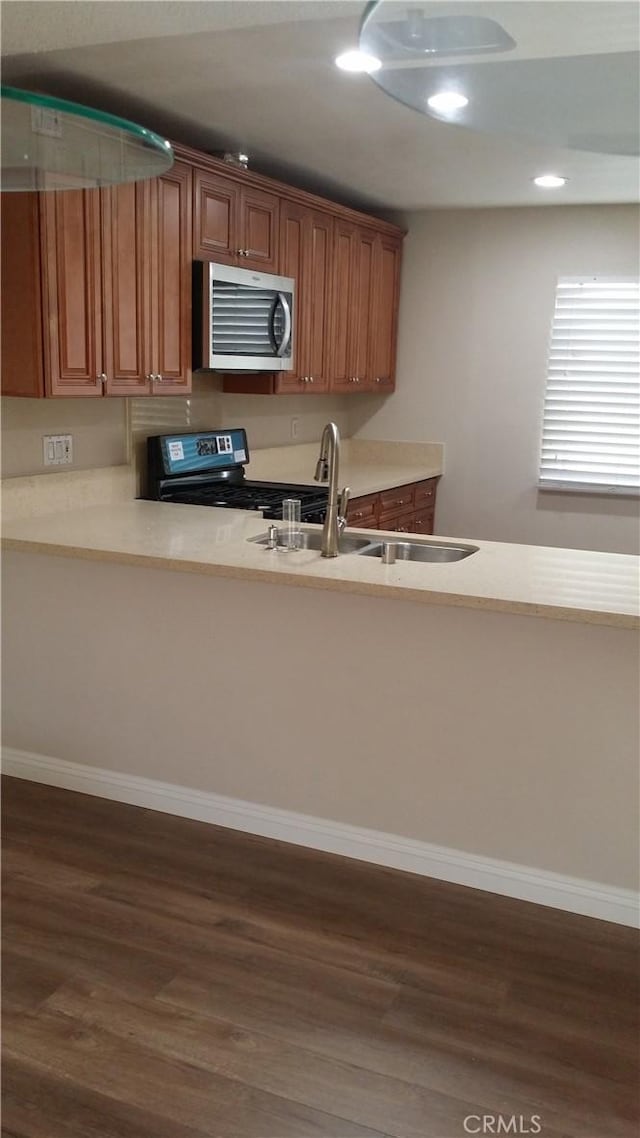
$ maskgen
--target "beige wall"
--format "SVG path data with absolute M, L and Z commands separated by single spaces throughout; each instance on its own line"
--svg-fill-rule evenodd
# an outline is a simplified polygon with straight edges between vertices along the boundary
M 443 535 L 638 553 L 638 501 L 590 496 L 539 494 L 536 485 L 547 348 L 557 275 L 638 274 L 639 214 L 634 206 L 614 206 L 438 211 L 409 214 L 401 294 L 397 393 L 387 400 L 366 399 L 353 414 L 356 433 L 365 437 L 414 440 L 435 438 L 445 443 L 446 472 L 438 492 L 437 529 Z
M 126 462 L 125 400 L 118 398 L 27 399 L 3 397 L 1 401 L 2 443 L 2 477 L 10 477 L 19 475 L 53 473 L 64 471 L 116 466 Z M 43 463 L 43 435 L 64 433 L 73 435 L 73 465 L 62 467 L 45 467 Z
M 4 559 L 4 743 L 9 747 L 248 800 L 623 888 L 636 887 L 638 870 L 638 653 L 634 632 L 598 626 L 310 590 L 62 558 L 8 552 Z
M 46 400 L 2 398 L 2 473 L 4 477 L 114 466 L 127 462 L 127 415 L 130 419 L 136 453 L 140 461 L 146 435 L 177 429 L 243 426 L 247 429 L 250 449 L 309 442 L 319 440 L 322 428 L 329 419 L 335 420 L 344 434 L 348 434 L 350 400 L 335 396 L 286 396 L 280 397 L 223 395 L 220 378 L 195 375 L 193 396 L 131 399 L 58 399 Z M 73 436 L 74 462 L 69 468 L 44 467 L 42 459 L 42 435 L 70 432 Z M 298 433 L 295 439 L 291 433 L 291 417 L 298 418 Z

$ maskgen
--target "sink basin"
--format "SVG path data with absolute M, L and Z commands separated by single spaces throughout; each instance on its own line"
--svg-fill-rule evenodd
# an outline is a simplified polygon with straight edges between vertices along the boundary
M 371 537 L 364 537 L 348 532 L 343 532 L 339 540 L 339 554 L 360 553 L 371 545 Z M 308 550 L 321 551 L 322 541 L 322 532 L 317 530 L 310 530 L 302 527 L 300 548 Z M 266 546 L 268 542 L 268 534 L 264 533 L 248 540 L 255 543 Z M 285 536 L 282 530 L 278 535 L 279 544 L 278 548 L 285 549 Z
M 478 547 L 431 542 L 430 543 L 395 541 L 389 538 L 389 542 L 395 546 L 396 561 L 407 561 L 437 563 L 447 563 L 461 560 L 478 551 Z M 383 551 L 383 542 L 375 542 L 360 551 L 363 556 L 382 557 Z

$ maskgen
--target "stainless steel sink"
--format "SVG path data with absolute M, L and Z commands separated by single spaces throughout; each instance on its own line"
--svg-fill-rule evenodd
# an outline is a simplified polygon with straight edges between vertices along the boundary
M 339 554 L 345 554 L 362 553 L 372 542 L 371 537 L 360 536 L 349 532 L 345 532 L 340 535 L 339 542 Z M 321 530 L 312 530 L 302 527 L 300 549 L 321 551 L 322 535 Z M 247 540 L 265 546 L 269 544 L 268 532 Z M 278 531 L 278 549 L 284 550 L 286 538 L 284 531 Z
M 457 545 L 433 542 L 428 543 L 395 541 L 390 537 L 387 544 L 395 547 L 395 561 L 407 561 L 437 563 L 455 562 L 463 559 L 478 551 L 478 546 Z M 385 543 L 376 541 L 360 551 L 363 556 L 382 557 Z M 393 549 L 390 554 L 393 558 Z

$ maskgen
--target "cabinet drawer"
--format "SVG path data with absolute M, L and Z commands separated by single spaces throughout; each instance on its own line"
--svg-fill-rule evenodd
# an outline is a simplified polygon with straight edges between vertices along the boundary
M 380 509 L 381 515 L 393 514 L 408 510 L 414 506 L 414 498 L 415 484 L 411 484 L 384 491 L 380 494 L 381 504 Z
M 416 511 L 411 521 L 412 531 L 417 534 L 421 534 L 432 535 L 434 531 L 434 521 L 435 507 L 433 506 Z
M 377 528 L 378 517 L 379 513 L 379 494 L 374 494 L 355 498 L 349 503 L 347 511 L 347 520 L 349 525 L 353 527 L 368 528 Z
M 405 533 L 409 533 L 413 532 L 412 524 L 414 515 L 413 510 L 409 510 L 380 518 L 380 529 L 394 532 Z
M 415 498 L 414 498 L 416 509 L 426 507 L 435 504 L 436 491 L 437 487 L 437 479 L 435 478 L 420 482 L 415 485 Z

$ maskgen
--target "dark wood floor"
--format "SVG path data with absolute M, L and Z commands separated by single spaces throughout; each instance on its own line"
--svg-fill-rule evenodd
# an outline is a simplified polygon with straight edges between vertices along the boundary
M 626 1138 L 637 1133 L 637 937 L 628 929 L 52 788 L 9 779 L 4 782 L 4 1138 L 373 1138 L 463 1138 L 472 1133 L 542 1133 L 543 1138 Z

